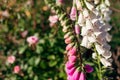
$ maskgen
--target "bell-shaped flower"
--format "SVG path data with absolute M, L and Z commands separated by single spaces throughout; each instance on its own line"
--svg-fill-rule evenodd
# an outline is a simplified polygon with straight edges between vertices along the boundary
M 106 67 L 111 66 L 111 63 L 104 58 L 100 58 L 101 63 Z
M 84 72 L 81 72 L 79 79 L 80 80 L 86 80 Z
M 88 40 L 88 36 L 84 36 L 81 43 L 81 46 L 88 48 L 91 48 L 91 44 Z
M 75 19 L 76 21 L 77 14 L 77 10 L 75 6 L 73 6 L 70 13 L 70 19 L 74 21 Z
M 75 63 L 70 63 L 72 62 L 67 61 L 65 65 L 66 68 L 69 69 L 73 68 Z
M 80 34 L 80 27 L 77 23 L 75 26 L 75 32 L 76 34 Z
M 77 57 L 74 55 L 70 55 L 68 58 L 69 62 L 74 63 L 76 61 Z
M 95 46 L 96 49 L 99 54 L 99 55 L 105 53 L 105 51 L 102 46 L 96 43 Z
M 79 79 L 81 72 L 77 69 L 76 69 L 72 77 L 72 80 L 79 80 Z
M 85 21 L 84 17 L 82 13 L 79 13 L 78 19 L 78 23 L 80 26 L 84 26 L 85 22 Z
M 88 18 L 89 17 L 89 13 L 87 9 L 86 8 L 83 10 L 83 14 L 84 18 Z
M 106 59 L 109 59 L 112 55 L 111 51 L 104 51 L 106 52 L 101 55 Z

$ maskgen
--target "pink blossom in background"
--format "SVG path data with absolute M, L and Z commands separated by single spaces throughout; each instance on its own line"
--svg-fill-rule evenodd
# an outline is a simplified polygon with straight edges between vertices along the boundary
M 76 8 L 73 6 L 71 10 L 70 15 L 71 20 L 74 20 L 72 21 L 76 20 L 77 12 Z
M 58 16 L 56 15 L 52 15 L 54 16 L 49 16 L 49 19 L 50 23 L 54 23 L 55 24 L 58 20 Z
M 60 5 L 64 3 L 64 0 L 57 0 L 57 4 L 61 4 Z
M 25 31 L 21 32 L 21 36 L 24 38 L 27 36 L 28 32 L 26 29 Z
M 14 71 L 12 72 L 16 73 L 19 73 L 21 69 L 20 66 L 16 65 L 18 66 L 14 66 Z
M 38 42 L 38 37 L 34 36 L 31 36 L 27 38 L 27 41 L 30 45 L 35 44 Z
M 91 67 L 91 66 L 87 64 L 88 65 L 84 65 L 86 66 L 84 67 L 87 73 L 89 73 L 93 72 L 93 67 Z
M 7 62 L 13 64 L 15 61 L 16 60 L 15 56 L 12 55 L 7 57 Z

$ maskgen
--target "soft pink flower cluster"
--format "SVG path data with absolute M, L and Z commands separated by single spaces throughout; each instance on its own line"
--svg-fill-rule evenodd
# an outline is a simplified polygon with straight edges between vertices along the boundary
M 54 24 L 58 22 L 58 16 L 57 15 L 53 15 L 48 17 L 50 18 L 48 20 L 50 21 L 50 25 L 51 27 L 55 25 Z
M 38 41 L 38 37 L 34 36 L 31 36 L 27 38 L 27 43 L 28 41 L 29 45 L 36 45 Z
M 15 62 L 16 58 L 16 57 L 12 55 L 7 57 L 7 61 L 8 63 L 13 64 Z M 18 73 L 19 73 L 21 69 L 19 65 L 15 65 L 17 66 L 14 66 L 13 72 L 17 74 Z

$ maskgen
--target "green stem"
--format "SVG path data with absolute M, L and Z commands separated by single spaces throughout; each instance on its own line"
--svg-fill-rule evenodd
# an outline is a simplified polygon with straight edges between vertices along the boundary
M 97 59 L 98 71 L 98 80 L 102 80 L 102 71 L 100 61 L 100 56 L 96 50 L 95 48 L 95 52 L 97 55 Z

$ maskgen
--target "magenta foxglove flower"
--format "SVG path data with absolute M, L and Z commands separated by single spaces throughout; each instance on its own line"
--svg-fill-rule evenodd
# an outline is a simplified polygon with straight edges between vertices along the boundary
M 79 80 L 80 75 L 80 71 L 79 71 L 76 69 L 72 77 L 72 80 Z
M 66 47 L 66 49 L 67 51 L 71 49 L 73 45 L 74 44 L 68 44 Z
M 65 39 L 65 43 L 67 44 L 71 43 L 71 38 L 69 37 Z
M 80 26 L 79 25 L 75 25 L 75 32 L 76 34 L 80 34 Z
M 58 16 L 56 15 L 52 15 L 54 16 L 49 16 L 49 19 L 50 23 L 54 23 L 55 24 L 58 20 Z
M 15 61 L 16 60 L 15 56 L 12 55 L 7 57 L 7 62 L 13 64 Z
M 84 65 L 86 66 L 84 67 L 87 73 L 89 73 L 93 72 L 93 67 L 91 67 L 91 66 L 87 64 L 88 65 Z
M 68 76 L 74 75 L 72 74 L 75 72 L 76 68 L 74 67 L 70 69 L 66 68 L 66 72 Z
M 79 80 L 86 80 L 85 77 L 85 75 L 82 71 L 79 78 Z
M 14 67 L 14 71 L 12 72 L 16 73 L 19 73 L 21 69 L 20 66 L 18 66 L 18 65 Z
M 35 44 L 38 42 L 38 38 L 35 36 L 31 36 L 27 38 L 27 41 L 30 45 Z
M 72 21 L 76 20 L 77 12 L 76 7 L 73 6 L 71 10 L 70 15 L 71 20 L 74 20 Z
M 65 65 L 66 68 L 69 69 L 73 68 L 75 63 L 70 63 L 72 62 L 67 61 Z
M 68 58 L 68 59 L 71 63 L 76 61 L 77 57 L 73 55 L 70 55 Z
M 74 46 L 73 48 L 68 51 L 68 55 L 75 55 L 77 50 L 76 49 Z

